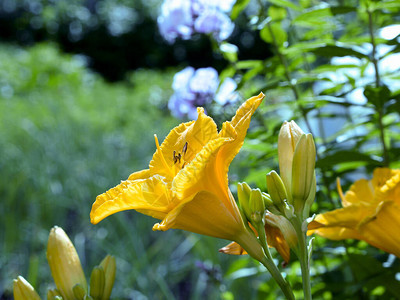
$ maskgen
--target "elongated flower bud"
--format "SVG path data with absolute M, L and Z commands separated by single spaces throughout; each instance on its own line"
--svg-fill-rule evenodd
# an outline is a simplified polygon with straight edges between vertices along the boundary
M 305 202 L 309 197 L 310 193 L 313 187 L 313 183 L 315 180 L 315 163 L 316 151 L 314 142 L 313 138 L 311 134 L 304 134 L 300 139 L 296 147 L 293 159 L 292 174 L 292 186 L 291 190 L 295 212 L 302 214 Z
M 284 200 L 287 200 L 288 196 L 287 197 L 286 189 L 283 182 L 281 178 L 275 171 L 272 171 L 266 175 L 266 178 L 267 188 L 273 202 L 276 206 L 276 207 L 281 208 L 284 203 Z
M 90 279 L 90 295 L 93 299 L 98 300 L 102 299 L 104 288 L 105 279 L 103 267 L 97 266 L 93 268 Z
M 73 288 L 76 284 L 80 284 L 87 292 L 87 282 L 77 253 L 72 243 L 62 228 L 56 226 L 51 229 L 49 236 L 47 248 L 47 259 L 51 270 L 52 276 L 56 285 L 64 300 L 71 300 L 75 299 Z
M 238 198 L 241 210 L 244 215 L 244 216 L 247 221 L 250 221 L 251 217 L 251 211 L 249 202 L 251 191 L 251 189 L 249 185 L 245 182 L 241 183 L 238 183 Z
M 101 300 L 106 300 L 110 299 L 110 297 L 114 283 L 115 279 L 116 271 L 116 261 L 114 256 L 108 255 L 101 261 L 100 265 L 104 271 L 105 280 L 104 287 L 103 296 Z
M 252 189 L 250 195 L 250 203 L 251 217 L 251 221 L 257 223 L 262 223 L 264 222 L 264 218 L 265 206 L 261 191 L 258 189 Z
M 296 146 L 302 134 L 305 134 L 298 125 L 293 121 L 287 122 L 285 121 L 281 127 L 278 139 L 278 155 L 280 174 L 282 180 L 285 185 L 289 199 L 288 200 L 291 204 L 291 192 L 292 166 L 293 158 Z
M 39 300 L 41 299 L 35 290 L 30 283 L 21 276 L 18 276 L 17 279 L 14 279 L 13 284 L 13 288 L 14 300 L 28 300 L 26 299 L 33 300 Z

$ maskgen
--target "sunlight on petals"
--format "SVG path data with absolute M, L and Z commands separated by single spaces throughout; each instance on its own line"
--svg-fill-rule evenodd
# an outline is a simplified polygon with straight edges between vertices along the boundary
M 308 231 L 309 235 L 315 233 L 328 239 L 339 240 L 351 238 L 365 241 L 373 246 L 400 257 L 400 237 L 398 233 L 400 230 L 400 170 L 394 170 L 386 168 L 378 168 L 374 170 L 373 178 L 369 181 L 362 179 L 355 182 L 344 196 L 339 183 L 338 185 L 339 193 L 342 199 L 343 208 L 317 215 L 314 221 L 309 224 Z
M 264 98 L 262 94 L 248 99 L 237 111 L 231 122 L 224 123 L 219 134 L 215 122 L 205 114 L 203 108 L 198 108 L 198 120 L 181 124 L 173 129 L 160 146 L 157 136 L 155 136 L 156 150 L 149 165 L 149 169 L 133 173 L 128 179 L 117 186 L 98 196 L 92 207 L 91 216 L 91 222 L 95 224 L 110 215 L 120 211 L 133 209 L 162 221 L 154 225 L 153 230 L 167 230 L 171 228 L 176 228 L 224 239 L 235 240 L 243 240 L 247 233 L 235 201 L 228 187 L 228 171 L 230 163 L 239 151 L 242 145 L 253 114 Z

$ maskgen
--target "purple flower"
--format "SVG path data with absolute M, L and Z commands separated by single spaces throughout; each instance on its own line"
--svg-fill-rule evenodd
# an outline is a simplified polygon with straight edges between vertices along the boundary
M 168 103 L 168 108 L 171 112 L 174 117 L 181 119 L 187 117 L 192 120 L 197 119 L 197 107 L 193 105 L 193 103 L 180 98 L 179 97 L 178 95 L 174 94 L 170 99 Z
M 198 106 L 202 106 L 211 103 L 214 98 L 218 104 L 225 105 L 231 103 L 237 100 L 238 96 L 235 90 L 237 86 L 234 80 L 230 78 L 225 79 L 218 92 L 219 79 L 217 71 L 211 67 L 205 68 L 195 69 L 191 67 L 186 67 L 185 69 L 175 74 L 172 85 L 174 92 L 169 101 L 168 107 L 174 116 L 178 118 L 182 118 L 187 117 L 191 119 L 196 119 L 197 115 L 196 108 Z
M 233 31 L 234 25 L 226 13 L 229 13 L 233 5 L 236 0 L 164 0 L 161 9 L 161 13 L 157 20 L 161 35 L 170 43 L 174 42 L 176 38 L 190 39 L 194 32 L 203 33 L 211 33 L 219 41 L 226 40 Z
M 161 13 L 157 20 L 159 28 L 161 34 L 168 42 L 172 43 L 178 37 L 185 39 L 189 39 L 193 32 L 193 22 L 194 22 L 192 13 L 191 2 L 187 0 L 166 0 L 162 5 L 161 9 Z
M 234 28 L 234 24 L 233 24 L 228 16 L 220 11 L 215 9 L 210 9 L 203 12 L 195 21 L 194 26 L 196 31 L 200 33 L 212 33 L 217 41 L 222 41 L 228 38 L 232 32 Z

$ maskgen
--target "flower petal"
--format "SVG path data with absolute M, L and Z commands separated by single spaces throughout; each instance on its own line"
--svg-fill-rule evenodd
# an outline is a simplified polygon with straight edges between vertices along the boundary
M 150 170 L 151 174 L 158 174 L 167 178 L 167 181 L 171 181 L 176 174 L 173 170 L 174 164 L 174 152 L 183 154 L 185 162 L 190 162 L 201 149 L 211 140 L 217 138 L 217 128 L 213 119 L 205 115 L 203 108 L 198 108 L 198 116 L 197 120 L 181 124 L 173 129 L 164 140 L 160 148 L 156 151 L 150 164 Z M 182 153 L 186 142 L 187 144 L 187 149 L 186 153 Z
M 218 138 L 209 142 L 185 168 L 181 170 L 175 178 L 172 184 L 172 189 L 176 194 L 177 198 L 181 200 L 193 198 L 196 193 L 203 191 L 208 191 L 216 195 L 224 205 L 238 221 L 241 218 L 236 203 L 231 195 L 226 181 L 221 181 L 219 175 L 221 171 L 218 168 L 218 159 L 224 159 L 219 152 L 222 146 L 232 142 L 232 139 L 228 138 Z
M 162 230 L 164 231 L 172 228 L 185 230 L 201 234 L 219 238 L 232 240 L 243 228 L 242 222 L 235 219 L 230 212 L 216 195 L 206 191 L 202 191 L 194 195 L 193 199 L 188 199 L 175 208 L 170 212 L 168 214 L 160 224 L 155 224 L 152 230 Z
M 354 205 L 343 208 L 337 209 L 336 210 L 317 215 L 315 219 L 308 226 L 308 230 L 316 229 L 322 227 L 341 227 L 353 229 L 357 228 L 360 222 L 369 215 L 369 211 L 361 206 Z
M 282 257 L 286 263 L 288 263 L 290 259 L 290 248 L 283 235 L 279 228 L 272 226 L 267 223 L 266 222 L 265 227 L 268 245 L 275 248 Z
M 227 170 L 234 157 L 236 156 L 243 144 L 252 116 L 261 103 L 264 98 L 265 97 L 263 93 L 258 94 L 260 95 L 250 98 L 240 106 L 235 115 L 230 122 L 225 122 L 219 134 L 220 137 L 231 137 L 233 128 L 237 135 L 234 142 L 226 146 L 222 151 L 222 156 L 224 157 L 223 168 L 226 172 L 227 175 Z
M 353 204 L 359 204 L 368 206 L 373 204 L 374 203 L 374 199 L 373 188 L 369 181 L 365 179 L 361 179 L 357 181 L 350 187 L 350 190 L 346 192 L 342 201 L 343 206 L 345 207 L 349 206 Z
M 400 206 L 393 202 L 383 202 L 376 216 L 371 221 L 360 226 L 359 231 L 362 239 L 366 241 L 370 244 L 387 252 L 395 255 L 400 258 L 400 237 L 399 233 L 400 227 Z
M 167 184 L 165 183 L 164 178 L 158 175 L 153 176 L 145 179 L 130 180 L 124 181 L 122 183 L 97 197 L 93 205 L 90 217 L 93 224 L 96 224 L 106 217 L 117 212 L 125 210 L 134 209 L 158 219 L 163 219 L 172 206 L 172 198 Z

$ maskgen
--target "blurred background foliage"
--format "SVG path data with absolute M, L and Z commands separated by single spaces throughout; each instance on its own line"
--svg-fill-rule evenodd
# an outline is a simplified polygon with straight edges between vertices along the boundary
M 236 26 L 228 41 L 219 43 L 206 35 L 197 35 L 189 40 L 178 40 L 172 45 L 164 41 L 156 26 L 162 0 L 133 1 L 113 0 L 63 1 L 0 0 L 0 7 L 0 215 L 0 299 L 10 299 L 12 278 L 22 274 L 43 296 L 51 281 L 45 257 L 45 249 L 50 228 L 55 225 L 63 227 L 75 245 L 88 275 L 90 269 L 108 253 L 117 257 L 117 276 L 113 299 L 279 299 L 279 291 L 266 272 L 247 257 L 230 257 L 217 252 L 226 242 L 182 231 L 152 232 L 153 219 L 131 211 L 116 214 L 93 227 L 89 220 L 90 207 L 96 196 L 126 178 L 133 171 L 146 168 L 155 148 L 153 132 L 162 138 L 180 121 L 170 116 L 167 106 L 174 74 L 185 66 L 202 67 L 212 66 L 219 71 L 221 78 L 233 76 L 244 99 L 262 90 L 268 96 L 254 120 L 243 149 L 231 167 L 231 188 L 234 193 L 236 181 L 246 181 L 265 190 L 265 174 L 277 166 L 277 136 L 283 120 L 295 119 L 305 131 L 313 133 L 318 148 L 317 171 L 319 188 L 312 212 L 323 212 L 340 206 L 335 184 L 336 177 L 340 177 L 345 191 L 355 179 L 371 177 L 373 169 L 378 166 L 400 167 L 400 128 L 399 39 L 400 1 L 339 0 L 335 1 L 305 0 L 237 0 L 230 14 Z M 312 271 L 314 299 L 398 299 L 400 291 L 400 264 L 398 259 L 361 242 L 351 240 L 338 242 L 317 238 Z M 294 258 L 287 267 L 282 266 L 299 297 L 301 290 L 298 262 Z M 222 109 L 210 105 L 209 111 L 220 124 L 234 112 L 235 105 Z

